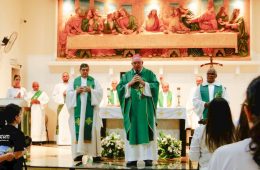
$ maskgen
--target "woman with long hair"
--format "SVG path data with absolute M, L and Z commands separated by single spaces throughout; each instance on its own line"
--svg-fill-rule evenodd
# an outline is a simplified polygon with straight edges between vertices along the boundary
M 190 160 L 199 162 L 200 170 L 207 169 L 208 164 L 211 158 L 212 153 L 219 147 L 228 144 L 235 142 L 235 137 L 234 133 L 235 129 L 232 119 L 231 111 L 228 102 L 223 98 L 217 97 L 210 102 L 208 110 L 208 117 L 205 125 L 203 125 L 195 129 L 190 148 Z
M 244 103 L 244 107 L 243 108 L 248 120 L 250 129 L 249 136 L 251 137 L 230 145 L 224 146 L 216 150 L 212 157 L 212 159 L 209 165 L 209 170 L 224 170 L 228 169 L 243 170 L 260 170 L 260 103 L 259 105 L 260 97 L 260 76 L 252 80 L 247 89 L 246 94 L 246 99 Z

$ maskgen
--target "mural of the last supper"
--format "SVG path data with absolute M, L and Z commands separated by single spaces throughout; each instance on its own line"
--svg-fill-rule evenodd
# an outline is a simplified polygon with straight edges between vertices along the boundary
M 248 58 L 250 45 L 249 40 L 250 22 L 250 0 L 58 0 L 58 30 L 57 59 L 84 59 L 89 58 L 116 59 L 130 57 L 136 53 L 148 58 L 180 58 L 184 59 L 209 56 L 236 59 Z

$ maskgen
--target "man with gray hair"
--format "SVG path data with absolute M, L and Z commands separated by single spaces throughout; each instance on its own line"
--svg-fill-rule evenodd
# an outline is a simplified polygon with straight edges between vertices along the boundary
M 124 126 L 126 134 L 125 151 L 125 158 L 127 162 L 127 167 L 137 167 L 137 161 L 144 161 L 146 166 L 152 166 L 152 161 L 157 160 L 157 156 L 156 129 L 156 108 L 158 99 L 159 83 L 154 73 L 151 71 L 143 67 L 143 61 L 140 56 L 137 54 L 132 57 L 132 69 L 124 74 L 121 78 L 120 82 L 117 87 L 118 95 L 123 116 L 124 120 Z

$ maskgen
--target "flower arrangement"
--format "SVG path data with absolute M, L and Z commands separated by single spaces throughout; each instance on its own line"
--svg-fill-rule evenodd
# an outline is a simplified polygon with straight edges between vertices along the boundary
M 120 135 L 114 132 L 113 132 L 107 136 L 106 137 L 102 139 L 101 144 L 102 150 L 103 148 L 101 155 L 105 157 L 111 158 L 115 158 L 124 157 L 124 143 L 122 139 L 121 140 Z
M 158 139 L 157 137 L 158 145 L 158 150 L 159 158 L 164 159 L 166 159 L 177 158 L 181 156 L 182 145 L 181 141 L 176 139 L 173 137 L 169 135 L 165 135 L 164 133 L 160 132 L 159 135 Z

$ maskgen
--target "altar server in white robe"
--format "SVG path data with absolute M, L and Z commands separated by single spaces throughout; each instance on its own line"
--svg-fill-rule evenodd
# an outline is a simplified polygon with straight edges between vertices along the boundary
M 188 99 L 186 105 L 186 118 L 185 129 L 189 128 L 194 129 L 195 129 L 199 126 L 198 122 L 199 120 L 199 116 L 196 114 L 195 109 L 193 105 L 193 101 L 192 103 L 193 97 L 195 94 L 196 89 L 202 84 L 203 80 L 202 76 L 196 76 L 196 86 L 192 87 L 190 91 Z
M 83 155 L 88 155 L 93 157 L 93 161 L 99 160 L 101 155 L 101 151 L 100 130 L 102 126 L 102 120 L 99 115 L 99 106 L 103 96 L 103 90 L 97 80 L 90 76 L 89 75 L 89 65 L 84 63 L 80 65 L 80 72 L 81 76 L 77 77 L 72 81 L 70 81 L 67 92 L 66 103 L 69 110 L 70 114 L 69 122 L 70 126 L 72 141 L 72 155 L 75 161 L 81 161 Z
M 38 82 L 33 82 L 32 85 L 33 90 L 28 93 L 27 98 L 28 103 L 31 108 L 31 137 L 33 142 L 41 142 L 46 141 L 47 137 L 46 132 L 45 112 L 45 108 L 48 102 L 49 102 L 49 98 L 47 94 L 43 91 L 42 91 L 38 88 L 40 87 Z
M 215 81 L 216 77 L 217 79 L 217 74 L 216 70 L 212 67 L 208 69 L 207 74 L 207 82 L 201 84 L 196 90 L 194 95 L 193 100 L 194 109 L 197 114 L 202 121 L 203 119 L 203 121 L 207 119 L 207 114 L 209 103 L 212 100 L 216 97 L 220 97 L 225 98 L 228 102 L 227 97 L 226 89 L 220 83 Z
M 69 79 L 69 75 L 67 72 L 63 72 L 65 73 L 62 73 L 62 81 L 64 82 L 56 84 L 53 91 L 52 96 L 55 103 L 58 104 L 57 111 L 57 123 L 56 127 L 57 143 L 59 145 L 70 145 L 71 143 L 71 137 L 69 127 L 69 113 L 67 107 L 65 103 L 66 94 L 68 86 Z
M 23 87 L 21 87 L 21 79 L 20 75 L 14 75 L 12 86 L 12 87 L 9 88 L 7 92 L 7 98 L 24 98 L 26 95 L 26 89 Z

